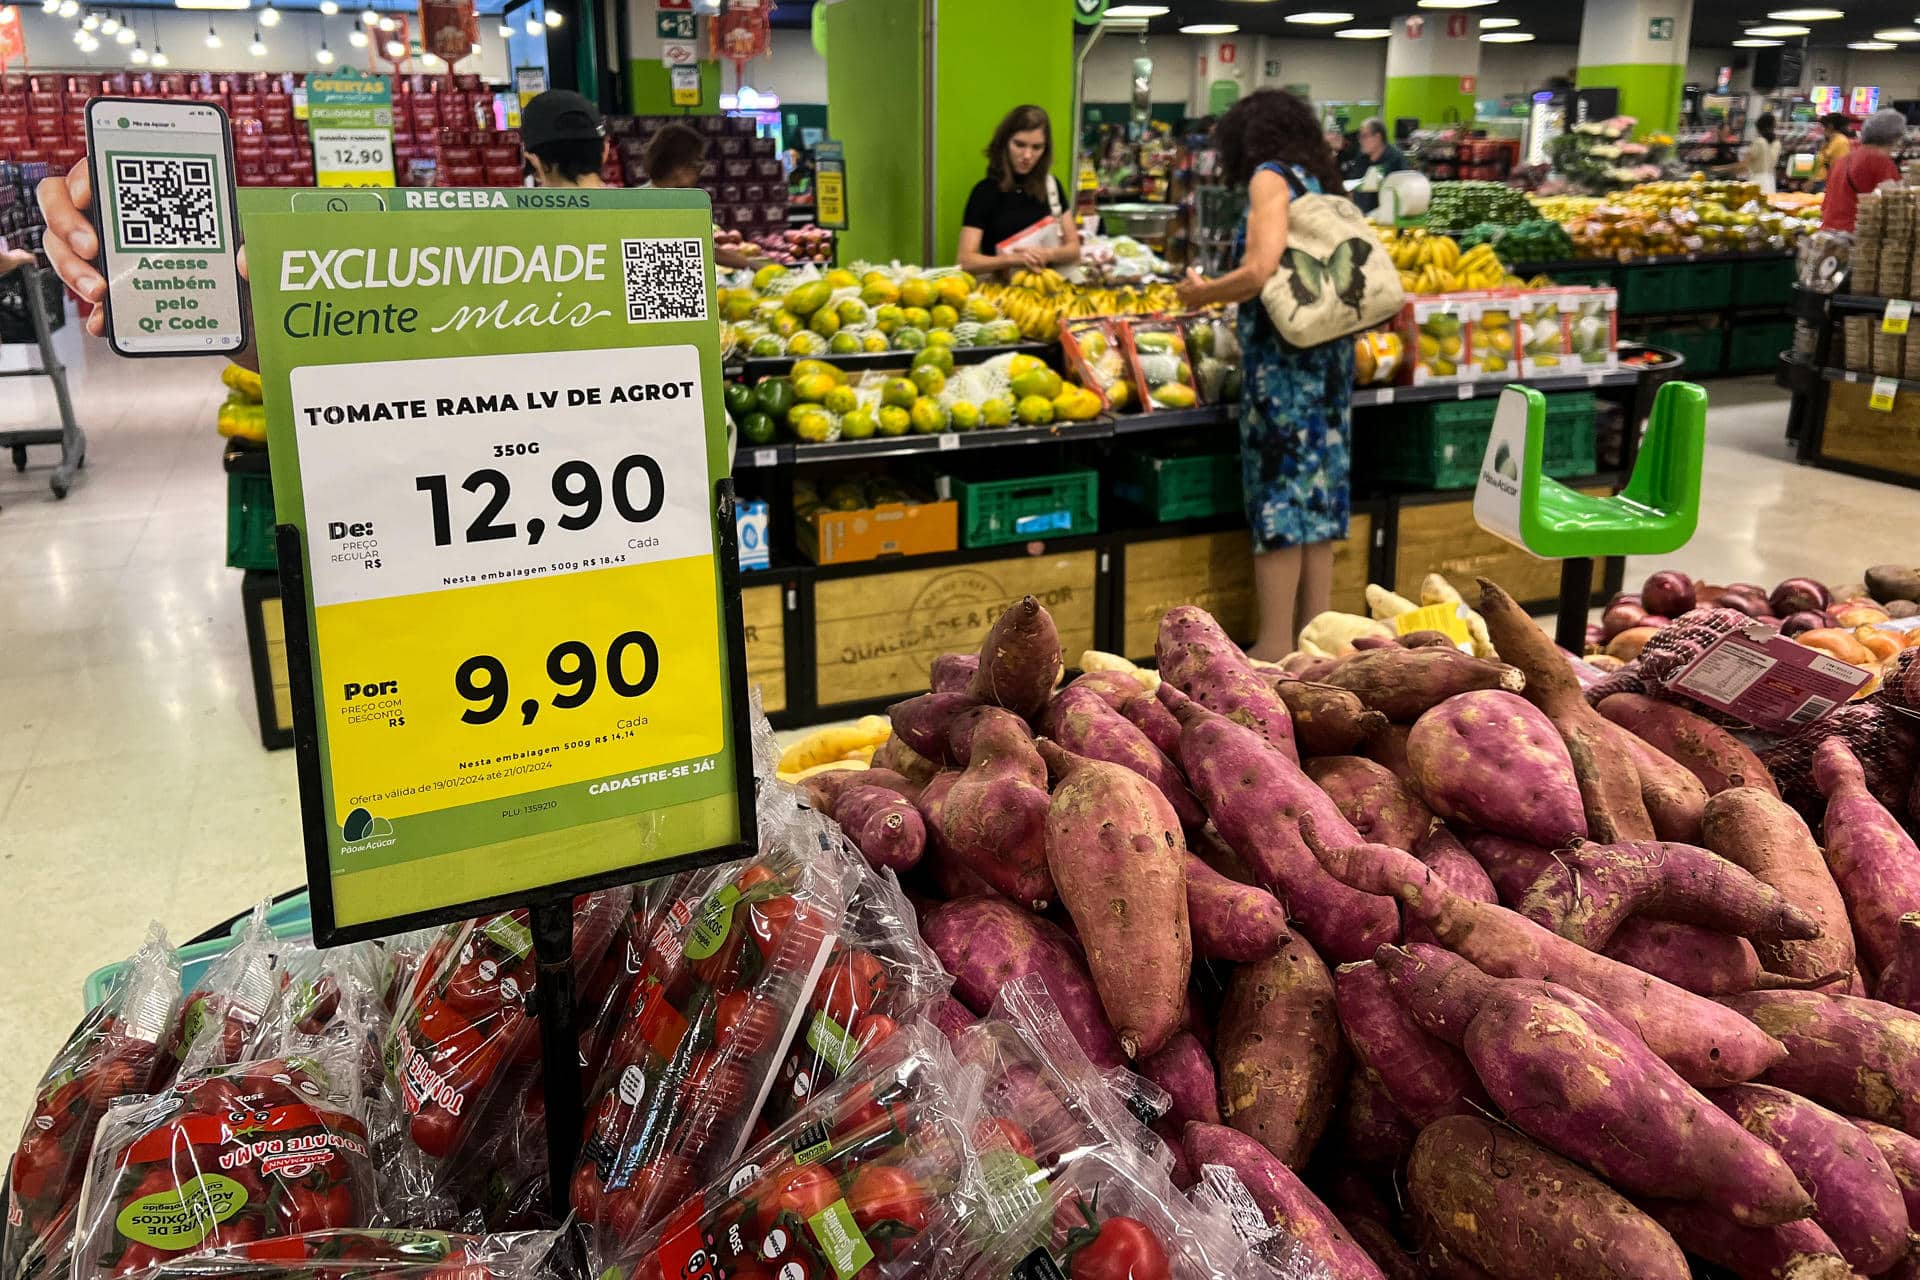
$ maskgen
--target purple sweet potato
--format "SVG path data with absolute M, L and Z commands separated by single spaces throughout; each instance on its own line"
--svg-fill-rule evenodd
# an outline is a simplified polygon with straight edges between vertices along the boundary
M 1896 951 L 1893 959 L 1881 972 L 1875 985 L 1874 996 L 1883 1002 L 1914 1012 L 1920 1012 L 1920 913 L 1909 913 L 1900 917 L 1896 938 Z
M 1702 844 L 1778 890 L 1819 925 L 1820 935 L 1812 940 L 1760 944 L 1756 948 L 1764 965 L 1771 971 L 1801 979 L 1852 973 L 1856 966 L 1855 940 L 1841 893 L 1804 820 L 1774 793 L 1753 787 L 1726 790 L 1711 797 L 1703 813 Z
M 964 692 L 935 692 L 914 697 L 892 705 L 887 709 L 894 737 L 918 755 L 938 764 L 956 763 L 949 741 L 948 731 L 958 714 L 982 704 L 980 700 Z
M 1487 833 L 1470 833 L 1464 841 L 1468 849 L 1487 874 L 1495 889 L 1498 903 L 1515 909 L 1528 890 L 1555 858 L 1553 851 L 1524 841 Z
M 1838 736 L 1825 739 L 1814 752 L 1813 777 L 1827 803 L 1823 826 L 1825 859 L 1846 903 L 1858 946 L 1869 973 L 1877 976 L 1897 955 L 1900 917 L 1920 910 L 1920 850 L 1895 817 L 1869 792 L 1862 767 L 1845 741 Z
M 1074 921 L 1098 993 L 1129 1059 L 1159 1051 L 1180 1024 L 1191 970 L 1186 879 L 1186 847 L 1179 820 L 1158 787 L 1125 766 L 1077 756 L 1046 740 L 1039 749 L 1060 779 L 1046 817 L 1045 854 L 1059 897 Z
M 1386 1172 L 1401 1166 L 1419 1133 L 1419 1127 L 1395 1104 L 1376 1074 L 1365 1068 L 1349 1071 L 1326 1143 L 1360 1166 Z
M 1275 691 L 1290 713 L 1298 746 L 1303 756 L 1343 755 L 1353 752 L 1385 730 L 1388 722 L 1382 713 L 1369 709 L 1355 693 L 1337 686 L 1289 678 L 1273 682 Z
M 1777 794 L 1775 782 L 1759 758 L 1730 732 L 1681 705 L 1636 693 L 1626 692 L 1608 695 L 1597 706 L 1603 716 L 1629 731 L 1690 771 L 1712 795 L 1732 788 L 1751 786 Z
M 1920 1223 L 1920 1140 L 1897 1129 L 1872 1121 L 1855 1118 L 1850 1122 L 1870 1139 L 1892 1173 L 1900 1189 L 1910 1224 Z
M 925 850 L 926 830 L 923 817 L 911 802 L 894 790 L 879 786 L 860 786 L 842 789 L 829 813 L 873 867 L 908 870 L 919 862 Z
M 1434 822 L 1412 852 L 1458 894 L 1472 900 L 1490 903 L 1499 902 L 1496 887 L 1487 871 L 1445 824 Z
M 1458 1048 L 1424 1031 L 1394 997 L 1387 976 L 1374 961 L 1339 966 L 1334 975 L 1335 998 L 1343 1033 L 1357 1061 L 1376 1076 L 1392 1101 L 1418 1126 L 1424 1127 L 1445 1116 L 1484 1111 L 1489 1104 L 1471 1066 Z
M 1433 812 L 1383 766 L 1359 756 L 1321 756 L 1305 761 L 1304 771 L 1333 801 L 1364 841 L 1387 844 L 1411 853 L 1433 824 Z
M 1608 721 L 1612 736 L 1619 747 L 1632 754 L 1641 785 L 1641 796 L 1657 836 L 1663 840 L 1698 843 L 1703 812 L 1708 796 L 1706 788 L 1692 773 L 1634 734 Z
M 1345 1052 L 1335 1008 L 1332 978 L 1323 962 L 1303 938 L 1296 937 L 1283 952 L 1268 960 L 1237 967 L 1232 975 L 1218 1021 L 1214 1056 L 1218 1069 L 1222 1118 L 1231 1126 L 1257 1140 L 1282 1161 L 1295 1169 L 1304 1164 L 1325 1128 L 1344 1077 Z
M 1408 735 L 1407 752 L 1415 791 L 1441 818 L 1550 849 L 1588 835 L 1581 794 L 1568 751 L 1550 720 L 1524 698 L 1506 691 L 1489 690 L 1459 694 L 1422 714 Z
M 1503 689 L 1515 693 L 1523 688 L 1527 678 L 1512 665 L 1471 656 L 1451 647 L 1408 649 L 1396 646 L 1353 654 L 1320 680 L 1356 694 L 1365 705 L 1393 721 L 1411 724 L 1429 709 L 1455 695 L 1473 691 Z
M 1334 848 L 1318 839 L 1313 824 L 1302 831 L 1322 863 L 1338 880 L 1364 891 L 1398 897 L 1409 921 L 1424 924 L 1440 944 L 1498 977 L 1539 979 L 1564 985 L 1613 1011 L 1637 1028 L 1649 1048 L 1690 1083 L 1706 1088 L 1754 1079 L 1785 1056 L 1782 1045 L 1721 1006 L 1579 946 L 1500 906 L 1463 899 L 1415 858 L 1383 845 Z
M 1076 682 L 1051 699 L 1042 719 L 1044 733 L 1072 753 L 1125 767 L 1152 783 L 1170 804 L 1183 827 L 1199 827 L 1206 817 L 1176 766 L 1135 725 L 1106 703 L 1095 691 Z
M 1137 727 L 1160 751 L 1171 759 L 1177 758 L 1180 733 L 1180 725 L 1160 702 L 1153 692 L 1143 691 L 1129 698 L 1117 708 L 1126 719 Z
M 1128 672 L 1115 670 L 1096 670 L 1083 673 L 1067 684 L 1066 689 L 1081 689 L 1095 694 L 1108 706 L 1117 711 L 1131 698 L 1147 691 L 1141 681 Z
M 1460 1045 L 1489 1096 L 1515 1126 L 1561 1154 L 1585 1164 L 1623 1191 L 1707 1202 L 1744 1225 L 1765 1226 L 1808 1216 L 1813 1203 L 1780 1155 L 1727 1117 L 1650 1050 L 1640 1035 L 1591 1000 L 1555 983 L 1523 979 L 1496 979 L 1439 947 L 1382 948 L 1378 959 L 1395 995 L 1422 1028 Z
M 1387 768 L 1409 786 L 1413 784 L 1411 765 L 1408 757 L 1407 746 L 1411 726 L 1389 722 L 1385 728 L 1376 734 L 1362 748 L 1361 753 Z
M 982 896 L 956 900 L 931 909 L 921 920 L 921 934 L 954 979 L 953 995 L 977 1015 L 985 1015 L 1004 984 L 1035 972 L 1040 975 L 1073 1036 L 1095 1066 L 1112 1067 L 1126 1063 L 1117 1036 L 1108 1020 L 1077 944 L 1057 926 L 1004 899 Z
M 977 1023 L 978 1019 L 966 1006 L 952 996 L 946 996 L 928 1010 L 927 1017 L 950 1043 Z
M 1745 939 L 1693 925 L 1646 917 L 1634 917 L 1623 922 L 1602 950 L 1605 955 L 1701 996 L 1716 996 L 1754 990 L 1763 972 L 1754 946 Z
M 1750 1084 L 1715 1091 L 1711 1100 L 1745 1129 L 1778 1152 L 1815 1203 L 1813 1218 L 1854 1268 L 1871 1277 L 1890 1268 L 1906 1253 L 1908 1214 L 1896 1177 L 1872 1140 L 1838 1114 L 1787 1091 L 1770 1086 Z
M 1604 842 L 1655 838 L 1656 833 L 1644 800 L 1638 768 L 1632 756 L 1618 749 L 1614 727 L 1587 703 L 1583 690 L 1559 648 L 1503 589 L 1482 578 L 1480 610 L 1498 653 L 1525 673 L 1525 697 L 1549 717 L 1566 747 L 1582 797 L 1589 837 Z
M 1395 1230 L 1396 1215 L 1387 1205 L 1369 1179 L 1357 1170 L 1351 1169 L 1322 1178 L 1319 1183 L 1323 1201 L 1388 1280 L 1440 1280 L 1435 1273 L 1423 1268 L 1417 1254 L 1400 1240 Z
M 1291 1238 L 1335 1280 L 1385 1280 L 1380 1270 L 1326 1206 L 1300 1182 L 1291 1169 L 1257 1141 L 1230 1127 L 1196 1121 L 1185 1124 L 1183 1146 L 1189 1163 L 1205 1177 L 1209 1165 L 1231 1171 L 1269 1224 Z
M 1678 921 L 1758 940 L 1803 940 L 1818 936 L 1818 925 L 1776 890 L 1717 854 L 1688 844 L 1652 841 L 1605 845 L 1582 842 L 1560 851 L 1522 898 L 1516 910 L 1529 919 L 1592 950 L 1602 950 L 1620 924 L 1637 913 Z
M 1851 1115 L 1872 1119 L 1920 1138 L 1920 1016 L 1867 998 L 1808 991 L 1760 991 L 1722 997 L 1721 1003 L 1745 1015 L 1789 1050 L 1786 1059 L 1772 1066 L 1761 1079 Z
M 924 782 L 917 783 L 890 768 L 874 767 L 864 770 L 831 770 L 811 775 L 801 783 L 817 806 L 831 816 L 833 807 L 842 792 L 856 788 L 869 786 L 885 788 L 911 801 L 917 800 Z
M 1251 731 L 1185 697 L 1169 683 L 1162 683 L 1160 696 L 1182 725 L 1180 761 L 1219 835 L 1243 858 L 1257 883 L 1281 896 L 1298 928 L 1336 963 L 1368 958 L 1376 946 L 1400 937 L 1399 915 L 1391 901 L 1355 892 L 1326 873 L 1302 841 L 1298 830 L 1302 815 L 1309 814 L 1338 840 L 1354 836 L 1335 803 L 1288 759 Z
M 889 770 L 904 778 L 916 789 L 924 787 L 940 769 L 939 763 L 922 756 L 913 750 L 896 734 L 891 734 L 876 750 L 871 761 L 873 770 Z
M 1687 1252 L 1729 1271 L 1739 1280 L 1856 1280 L 1856 1274 L 1824 1231 L 1809 1218 L 1767 1227 L 1743 1227 L 1705 1204 L 1643 1198 L 1638 1204 Z
M 1242 963 L 1267 959 L 1277 953 L 1289 940 L 1284 907 L 1269 891 L 1227 878 L 1190 851 L 1186 860 L 1186 883 L 1189 925 L 1195 953 L 1202 956 Z
M 1178 1031 L 1155 1053 L 1141 1057 L 1136 1069 L 1148 1080 L 1166 1090 L 1171 1099 L 1171 1106 L 1163 1118 L 1172 1124 L 1176 1133 L 1191 1121 L 1219 1124 L 1218 1087 L 1212 1061 L 1196 1037 L 1186 1031 Z
M 1023 724 L 1010 713 L 985 707 L 971 735 L 970 763 L 934 803 L 923 793 L 920 807 L 942 857 L 968 870 L 1014 901 L 1043 910 L 1055 894 L 1046 859 L 1047 769 Z
M 930 666 L 929 688 L 933 693 L 954 692 L 966 692 L 979 668 L 978 654 L 949 653 L 936 657 Z
M 1459 1115 L 1428 1126 L 1415 1144 L 1407 1172 L 1407 1193 L 1420 1219 L 1422 1237 L 1434 1237 L 1499 1280 L 1687 1280 L 1690 1269 L 1670 1235 L 1613 1189 L 1566 1159 L 1480 1117 Z
M 979 650 L 977 668 L 967 688 L 973 696 L 1032 720 L 1044 708 L 1064 666 L 1058 631 L 1050 614 L 1031 594 L 1009 606 L 991 626 Z
M 1244 655 L 1208 612 L 1195 606 L 1181 606 L 1168 611 L 1161 619 L 1156 642 L 1157 665 L 1164 681 L 1208 709 L 1255 733 L 1296 765 L 1299 758 L 1290 713 L 1270 684 L 1254 670 Z

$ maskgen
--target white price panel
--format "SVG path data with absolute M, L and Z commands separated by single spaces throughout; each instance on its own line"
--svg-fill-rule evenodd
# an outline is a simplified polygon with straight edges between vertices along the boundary
M 291 372 L 292 417 L 300 451 L 311 551 L 313 601 L 320 606 L 710 555 L 712 510 L 703 456 L 693 445 L 704 437 L 699 353 L 690 345 L 300 367 Z
M 1457 385 L 1456 393 L 1457 399 L 1464 401 L 1474 398 L 1475 388 L 1473 383 L 1464 382 Z
M 1886 302 L 1882 318 L 1881 331 L 1886 334 L 1899 335 L 1907 333 L 1913 308 L 1912 300 L 1896 299 Z
M 379 129 L 353 130 L 321 128 L 313 131 L 315 170 L 347 174 L 359 173 L 390 175 L 393 169 L 391 132 Z
M 1869 408 L 1876 411 L 1889 412 L 1893 410 L 1898 389 L 1898 379 L 1890 377 L 1876 377 L 1871 384 L 1869 399 Z

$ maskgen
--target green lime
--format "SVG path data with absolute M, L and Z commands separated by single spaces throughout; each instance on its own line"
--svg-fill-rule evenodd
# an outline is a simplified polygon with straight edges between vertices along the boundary
M 738 419 L 739 434 L 743 442 L 753 445 L 764 445 L 773 443 L 777 436 L 777 428 L 773 418 L 764 412 L 753 411 L 745 414 Z
M 727 411 L 737 418 L 754 410 L 756 401 L 753 389 L 742 382 L 729 382 L 725 385 L 724 400 Z
M 760 411 L 768 415 L 776 422 L 784 421 L 797 400 L 792 385 L 786 378 L 770 377 L 762 380 L 754 389 L 755 402 Z

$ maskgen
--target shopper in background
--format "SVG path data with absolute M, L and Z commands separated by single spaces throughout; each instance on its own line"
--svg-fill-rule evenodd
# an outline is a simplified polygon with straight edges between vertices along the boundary
M 1842 113 L 1834 112 L 1822 117 L 1822 124 L 1825 130 L 1825 142 L 1816 156 L 1811 189 L 1817 192 L 1823 189 L 1823 184 L 1830 180 L 1832 169 L 1851 148 L 1848 117 Z
M 542 92 L 529 101 L 521 112 L 520 135 L 524 161 L 539 188 L 605 188 L 603 173 L 607 146 L 604 120 L 594 103 L 576 92 L 555 89 Z
M 1829 173 L 1822 209 L 1822 229 L 1851 232 L 1855 229 L 1859 198 L 1885 182 L 1900 180 L 1899 168 L 1890 150 L 1902 140 L 1908 124 L 1902 112 L 1888 108 L 1874 112 L 1862 126 L 1857 145 L 1842 156 Z
M 645 188 L 690 189 L 698 186 L 706 164 L 707 144 L 704 135 L 687 125 L 669 123 L 656 130 L 646 145 L 642 160 L 648 179 Z M 744 253 L 715 246 L 715 259 L 719 266 L 737 269 L 753 268 L 761 264 Z
M 1350 411 L 1354 348 L 1350 337 L 1303 350 L 1282 340 L 1258 297 L 1287 249 L 1290 202 L 1308 192 L 1339 194 L 1342 183 L 1325 138 L 1306 102 L 1282 90 L 1261 90 L 1239 101 L 1220 120 L 1213 133 L 1225 182 L 1248 187 L 1248 213 L 1235 243 L 1241 260 L 1235 269 L 1212 281 L 1193 272 L 1177 287 L 1183 307 L 1239 302 L 1238 331 L 1242 351 L 1243 385 L 1239 419 L 1245 501 L 1252 532 L 1260 628 L 1251 655 L 1275 661 L 1293 650 L 1296 622 L 1330 608 L 1334 543 L 1347 537 L 1350 511 Z
M 1355 163 L 1361 185 L 1352 192 L 1355 202 L 1363 212 L 1371 212 L 1378 206 L 1378 193 L 1386 174 L 1407 169 L 1403 154 L 1389 142 L 1381 118 L 1369 118 L 1361 123 L 1358 133 L 1358 148 L 1361 156 Z
M 981 275 L 1020 268 L 1036 269 L 1078 262 L 1081 244 L 1069 201 L 1051 170 L 1053 153 L 1049 115 L 1040 106 L 1022 105 L 1009 112 L 998 125 L 986 150 L 987 174 L 968 194 L 955 258 L 962 269 Z
M 1776 173 L 1781 147 L 1775 136 L 1775 116 L 1770 112 L 1763 112 L 1754 122 L 1755 136 L 1748 144 L 1743 155 L 1746 175 L 1749 181 L 1758 185 L 1764 194 L 1770 195 L 1776 192 Z

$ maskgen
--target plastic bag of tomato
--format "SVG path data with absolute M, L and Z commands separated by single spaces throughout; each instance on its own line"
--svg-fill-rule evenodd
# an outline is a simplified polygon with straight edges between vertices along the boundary
M 101 1002 L 87 1016 L 52 1061 L 36 1092 L 34 1105 L 10 1165 L 4 1246 L 0 1251 L 0 1275 L 16 1280 L 63 1276 L 67 1270 L 75 1207 L 93 1148 L 97 1124 L 113 1098 L 150 1091 L 170 1065 L 162 1046 L 170 1040 L 180 999 L 181 971 L 163 930 L 156 924 Z
M 346 1228 L 225 1245 L 168 1258 L 141 1272 L 141 1280 L 466 1280 L 537 1280 L 555 1274 L 552 1262 L 557 1235 L 538 1231 L 488 1235 L 466 1235 L 408 1229 Z
M 73 1280 L 129 1274 L 201 1248 L 366 1224 L 375 1214 L 374 1172 L 355 1056 L 321 1045 L 312 1056 L 283 1056 L 239 1064 L 202 1076 L 179 1079 L 165 1092 L 115 1105 L 101 1122 L 79 1206 L 74 1242 Z

